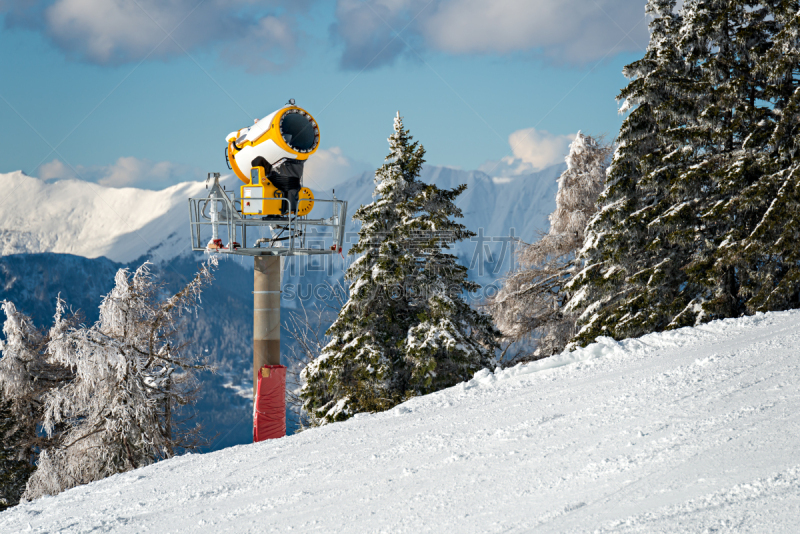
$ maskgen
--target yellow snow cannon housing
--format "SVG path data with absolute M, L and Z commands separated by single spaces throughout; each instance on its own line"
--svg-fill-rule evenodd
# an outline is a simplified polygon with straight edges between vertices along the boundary
M 251 167 L 251 175 L 247 185 L 241 186 L 240 191 L 241 206 L 243 215 L 281 215 L 286 209 L 286 203 L 282 201 L 283 195 L 282 191 L 273 185 L 266 177 L 266 169 L 261 166 Z M 314 208 L 313 193 L 309 188 L 304 187 L 299 190 L 296 214 L 300 216 L 305 216 Z
M 318 124 L 310 114 L 290 101 L 290 105 L 285 106 L 256 122 L 253 126 L 230 133 L 226 138 L 228 144 L 226 154 L 233 172 L 246 184 L 241 189 L 242 213 L 246 215 L 279 215 L 286 206 L 285 202 L 269 200 L 281 198 L 281 188 L 276 187 L 269 179 L 270 174 L 280 180 L 282 174 L 280 169 L 295 167 L 287 173 L 295 179 L 302 176 L 302 165 L 319 147 L 320 136 Z M 313 193 L 305 187 L 298 192 L 297 215 L 306 215 L 313 207 Z M 252 166 L 256 158 L 264 158 L 265 166 Z M 264 199 L 262 203 L 247 198 Z M 262 169 L 254 173 L 254 169 Z
M 244 183 L 250 183 L 251 162 L 258 156 L 263 156 L 272 166 L 284 159 L 306 160 L 318 149 L 320 138 L 319 128 L 314 118 L 306 110 L 289 104 L 258 121 L 251 127 L 241 129 L 228 135 L 226 139 L 228 144 L 227 155 L 233 171 Z

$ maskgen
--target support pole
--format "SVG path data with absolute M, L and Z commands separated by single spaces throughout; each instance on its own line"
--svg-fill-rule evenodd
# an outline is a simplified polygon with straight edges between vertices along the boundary
M 259 370 L 265 365 L 280 365 L 280 287 L 281 277 L 279 256 L 255 256 L 254 263 L 254 327 L 253 338 L 254 342 L 253 361 L 253 397 L 255 400 Z

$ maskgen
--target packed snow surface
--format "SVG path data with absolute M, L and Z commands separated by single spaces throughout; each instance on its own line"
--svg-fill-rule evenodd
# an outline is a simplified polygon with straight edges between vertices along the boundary
M 606 339 L 581 350 L 504 371 L 481 371 L 470 381 L 435 394 L 417 398 L 379 415 L 366 415 L 282 439 L 231 448 L 206 455 L 188 455 L 19 506 L 0 514 L 0 532 L 377 532 L 798 532 L 800 511 L 800 312 L 783 312 L 708 324 L 621 342 Z

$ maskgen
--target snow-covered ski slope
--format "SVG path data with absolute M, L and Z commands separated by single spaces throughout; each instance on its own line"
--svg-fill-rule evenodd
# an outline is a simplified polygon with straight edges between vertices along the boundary
M 722 532 L 795 533 L 800 527 L 800 312 L 786 312 L 718 322 L 618 343 L 608 339 L 573 353 L 500 372 L 480 371 L 472 381 L 408 402 L 382 414 L 366 415 L 283 439 L 170 460 L 17 507 L 0 514 L 0 532 L 393 532 Z

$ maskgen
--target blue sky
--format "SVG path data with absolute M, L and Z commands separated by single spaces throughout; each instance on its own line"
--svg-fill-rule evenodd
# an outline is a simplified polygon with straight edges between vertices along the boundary
M 484 170 L 495 177 L 523 174 L 562 160 L 570 137 L 578 131 L 615 136 L 621 122 L 614 97 L 626 82 L 621 67 L 640 56 L 648 40 L 643 0 L 267 0 L 0 0 L 0 173 L 18 170 L 47 179 L 79 177 L 108 185 L 159 188 L 181 181 L 204 178 L 206 171 L 226 171 L 223 154 L 225 134 L 251 124 L 293 98 L 320 122 L 322 146 L 307 167 L 311 186 L 326 187 L 362 171 L 379 166 L 385 156 L 394 113 L 399 109 L 413 135 L 426 147 L 429 164 Z

